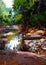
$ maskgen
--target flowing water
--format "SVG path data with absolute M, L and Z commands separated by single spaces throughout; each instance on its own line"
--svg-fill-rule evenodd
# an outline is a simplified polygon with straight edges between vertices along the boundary
M 17 52 L 18 48 L 17 50 L 17 45 L 21 43 L 17 41 L 22 39 L 21 34 L 20 36 L 16 36 L 9 41 L 5 46 L 5 50 L 16 50 Z

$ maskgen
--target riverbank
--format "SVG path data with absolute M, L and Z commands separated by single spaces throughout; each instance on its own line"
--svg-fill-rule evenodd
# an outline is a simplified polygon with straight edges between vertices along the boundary
M 28 52 L 22 52 L 18 51 L 20 52 L 12 51 L 1 51 L 3 52 L 0 51 L 1 52 L 0 55 L 0 65 L 46 65 L 46 55 L 39 55 L 34 53 Z

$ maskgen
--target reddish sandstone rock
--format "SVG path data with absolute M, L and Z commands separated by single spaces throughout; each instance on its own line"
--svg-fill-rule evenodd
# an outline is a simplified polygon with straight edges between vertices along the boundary
M 9 51 L 7 52 L 6 50 L 4 53 L 3 51 L 0 55 L 0 65 L 46 65 L 46 59 L 42 58 L 41 55 L 33 54 L 35 53 L 25 52 L 21 52 Z

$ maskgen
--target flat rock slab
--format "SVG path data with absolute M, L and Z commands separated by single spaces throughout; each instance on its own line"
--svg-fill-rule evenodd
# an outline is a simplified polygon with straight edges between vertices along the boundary
M 42 36 L 40 37 L 25 37 L 22 39 L 27 40 L 38 40 L 42 38 Z
M 3 51 L 1 52 L 0 50 L 0 65 L 46 65 L 46 59 L 42 58 L 42 55 L 38 55 L 33 53 L 27 52 L 22 52 L 18 51 L 20 52 L 12 51 Z

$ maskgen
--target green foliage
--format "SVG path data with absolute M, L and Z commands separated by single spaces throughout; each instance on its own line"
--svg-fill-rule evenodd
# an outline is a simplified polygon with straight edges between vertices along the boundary
M 46 1 L 44 0 L 14 0 L 14 2 L 13 7 L 15 12 L 18 11 L 19 11 L 17 15 L 16 13 L 15 21 L 17 22 L 18 21 L 22 23 L 22 22 L 26 22 L 28 19 L 28 23 L 30 20 L 31 25 L 34 25 L 32 26 L 39 24 L 37 23 L 38 21 L 41 25 L 41 21 L 42 23 L 46 22 L 46 12 L 45 8 L 46 4 L 45 6 Z M 23 15 L 22 20 L 20 15 L 20 18 L 19 15 L 18 17 L 19 13 Z
M 45 8 L 46 7 L 40 8 L 43 4 L 45 5 L 43 6 L 46 6 L 45 4 L 46 2 L 45 0 L 14 0 L 14 2 L 13 6 L 15 14 L 13 18 L 12 14 L 12 10 L 11 10 L 7 8 L 6 7 L 4 3 L 2 2 L 0 2 L 0 25 L 5 25 L 3 26 L 9 25 L 13 25 L 14 22 L 20 23 L 20 24 L 26 22 L 28 19 L 28 23 L 29 22 L 33 25 L 37 25 L 35 24 L 39 21 L 38 20 L 42 21 L 42 23 L 46 22 L 46 10 L 44 10 Z M 14 21 L 13 23 L 12 21 L 13 19 Z M 42 4 L 42 5 L 40 4 L 41 2 Z M 40 9 L 40 12 L 39 10 Z M 41 9 L 42 9 L 42 10 L 41 11 Z
M 43 11 L 42 13 L 38 15 L 38 17 L 43 23 L 46 22 L 46 11 Z
M 16 23 L 18 20 L 20 22 L 21 20 L 21 24 L 23 20 L 24 21 L 28 18 L 28 14 L 27 13 L 34 4 L 35 0 L 14 0 L 14 4 L 13 6 L 15 13 L 17 13 L 15 12 L 19 10 L 20 12 L 16 15 L 15 19 Z M 21 15 L 20 16 L 20 14 L 21 14 Z
M 14 19 L 16 22 L 20 21 L 22 19 L 23 15 L 22 14 L 18 14 Z
M 7 25 L 12 25 L 12 14 L 11 11 L 13 11 L 8 8 L 7 9 L 5 5 L 1 0 L 0 5 L 0 25 L 6 26 Z
M 32 22 L 35 21 L 33 22 L 37 22 L 38 18 L 38 16 L 39 15 L 35 14 L 30 17 L 30 18 Z
M 36 0 L 14 0 L 14 5 L 13 6 L 15 11 L 19 9 L 20 8 L 22 8 L 23 12 L 24 11 L 30 9 L 33 5 L 35 1 Z M 23 9 L 24 6 L 26 8 Z
M 32 26 L 35 26 L 37 23 L 38 19 L 38 15 L 37 14 L 33 14 L 30 18 L 30 22 Z

